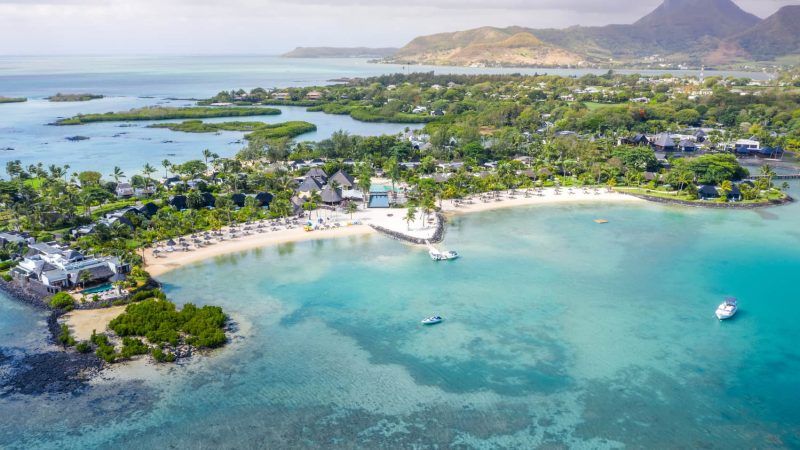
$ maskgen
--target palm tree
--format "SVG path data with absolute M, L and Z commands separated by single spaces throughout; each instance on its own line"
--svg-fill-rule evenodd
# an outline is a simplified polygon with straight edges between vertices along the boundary
M 767 180 L 767 189 L 772 188 L 772 179 L 775 177 L 776 173 L 768 164 L 764 164 L 760 169 L 760 175 Z
M 350 213 L 351 221 L 352 221 L 354 213 L 357 212 L 358 208 L 357 204 L 353 202 L 349 201 L 346 206 L 346 211 L 349 215 Z
M 312 206 L 312 210 L 316 209 L 317 211 L 317 219 L 319 219 L 319 211 L 317 207 L 319 205 L 322 203 L 322 199 L 319 191 L 315 190 L 313 192 L 312 190 L 309 200 Z
M 208 149 L 204 149 L 202 153 L 203 155 L 205 164 L 208 165 L 208 160 L 213 157 L 213 153 Z
M 164 159 L 161 163 L 165 170 L 165 179 L 168 178 L 169 168 L 170 168 L 172 164 L 171 163 L 168 159 Z
M 117 183 L 118 183 L 120 178 L 124 178 L 125 176 L 124 172 L 122 170 L 119 166 L 115 166 L 113 170 L 112 174 L 110 174 L 114 179 L 116 184 Z
M 417 211 L 416 207 L 412 206 L 408 206 L 407 212 L 404 218 L 407 224 L 408 231 L 410 231 L 410 223 L 414 222 L 416 219 Z
M 156 170 L 153 166 L 148 163 L 146 163 L 143 168 L 142 171 L 143 172 L 145 176 L 147 181 L 149 182 L 151 181 L 151 177 L 150 177 Z M 148 187 L 147 184 L 146 187 Z

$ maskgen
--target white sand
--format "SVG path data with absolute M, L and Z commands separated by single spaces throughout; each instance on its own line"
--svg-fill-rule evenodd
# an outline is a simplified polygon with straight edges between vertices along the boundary
M 408 223 L 404 220 L 407 209 L 376 209 L 360 210 L 352 216 L 354 221 L 361 221 L 360 225 L 343 226 L 339 228 L 307 232 L 302 228 L 287 229 L 276 231 L 267 231 L 224 241 L 190 251 L 177 251 L 163 254 L 157 259 L 149 248 L 145 253 L 146 268 L 153 278 L 183 266 L 222 255 L 245 251 L 250 249 L 291 242 L 368 234 L 375 232 L 368 224 L 377 225 L 387 229 L 424 239 L 430 238 L 436 230 L 436 221 L 423 221 L 421 211 L 414 222 Z M 476 197 L 469 203 L 463 203 L 457 207 L 453 201 L 443 201 L 442 210 L 447 214 L 457 214 L 486 211 L 495 209 L 520 206 L 574 203 L 619 202 L 633 203 L 645 201 L 638 198 L 602 189 L 595 194 L 593 190 L 586 193 L 576 188 L 571 195 L 566 188 L 558 196 L 552 188 L 543 190 L 541 196 L 533 195 L 526 198 L 521 191 L 513 199 L 506 193 L 500 194 L 501 201 L 492 200 L 485 202 Z M 318 214 L 329 222 L 347 223 L 351 220 L 350 216 L 342 212 L 333 213 L 326 211 L 322 211 Z M 316 221 L 317 213 L 312 211 L 312 219 Z
M 91 336 L 94 330 L 98 333 L 102 333 L 106 331 L 111 320 L 124 312 L 126 306 L 116 306 L 102 309 L 82 310 L 75 310 L 64 315 L 62 321 L 68 325 L 73 336 L 77 341 L 88 340 Z
M 615 203 L 640 203 L 646 201 L 636 197 L 615 192 L 609 192 L 605 189 L 600 189 L 596 194 L 592 189 L 585 193 L 580 189 L 574 189 L 571 195 L 568 189 L 562 189 L 559 196 L 553 188 L 542 189 L 542 196 L 532 195 L 526 198 L 521 190 L 511 199 L 506 191 L 501 196 L 501 201 L 490 200 L 485 202 L 476 197 L 471 200 L 472 203 L 463 203 L 458 207 L 451 201 L 445 201 L 442 208 L 444 213 L 466 213 L 479 212 L 503 208 L 523 206 L 577 203 L 594 203 L 598 202 Z

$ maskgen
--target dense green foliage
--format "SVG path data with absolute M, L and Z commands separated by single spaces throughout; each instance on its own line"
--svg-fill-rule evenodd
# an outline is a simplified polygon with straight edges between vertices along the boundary
M 176 358 L 174 354 L 169 352 L 165 352 L 161 347 L 155 347 L 151 349 L 151 354 L 155 361 L 160 362 L 174 362 Z
M 224 328 L 227 318 L 219 307 L 209 306 L 198 308 L 192 304 L 186 304 L 181 311 L 177 311 L 175 305 L 171 302 L 155 300 L 147 300 L 140 303 L 132 304 L 126 308 L 126 312 L 113 320 L 108 326 L 120 336 L 145 336 L 152 344 L 168 343 L 172 345 L 178 345 L 182 337 L 182 333 L 186 335 L 185 342 L 191 345 L 208 348 L 219 347 L 225 343 Z
M 684 158 L 673 161 L 673 172 L 679 173 L 685 171 L 692 173 L 699 184 L 711 184 L 716 185 L 720 184 L 724 181 L 733 181 L 741 179 L 747 175 L 747 171 L 741 167 L 734 156 L 729 154 L 710 154 L 692 158 Z
M 271 124 L 260 122 L 234 122 L 206 123 L 199 120 L 193 120 L 180 123 L 163 123 L 150 125 L 151 128 L 165 128 L 175 131 L 202 133 L 222 131 L 237 131 L 250 132 L 244 137 L 250 139 L 251 135 L 260 138 L 268 139 L 279 138 L 292 138 L 316 130 L 316 125 L 302 121 L 295 121 Z
M 160 120 L 173 119 L 196 119 L 220 117 L 236 117 L 268 115 L 277 115 L 281 113 L 279 109 L 258 107 L 183 107 L 179 108 L 167 107 L 145 107 L 123 112 L 114 112 L 95 114 L 80 114 L 76 116 L 56 121 L 54 125 L 76 125 L 94 122 L 121 121 Z
M 150 351 L 149 347 L 140 340 L 135 338 L 125 337 L 123 340 L 123 346 L 119 354 L 121 358 L 129 359 L 137 355 L 141 355 L 148 354 Z
M 72 296 L 65 292 L 58 292 L 51 298 L 50 302 L 50 306 L 54 308 L 61 309 L 66 309 L 74 307 L 74 300 Z
M 103 95 L 87 93 L 68 94 L 57 93 L 57 94 L 46 98 L 52 102 L 75 102 L 88 101 L 96 99 L 101 99 L 105 97 Z
M 65 347 L 74 346 L 76 343 L 75 339 L 72 337 L 68 327 L 65 323 L 60 326 L 60 333 L 57 337 L 57 341 Z
M 259 88 L 249 91 L 222 92 L 208 101 L 235 101 L 241 104 L 294 104 L 330 114 L 348 114 L 358 120 L 421 123 L 431 122 L 426 131 L 432 134 L 440 132 L 459 138 L 462 146 L 488 133 L 505 140 L 525 131 L 533 132 L 551 122 L 553 131 L 566 130 L 596 135 L 617 136 L 629 133 L 674 131 L 686 126 L 725 127 L 724 133 L 710 137 L 716 141 L 758 134 L 765 145 L 781 145 L 787 149 L 800 148 L 800 92 L 780 86 L 748 86 L 749 79 L 712 77 L 702 80 L 664 76 L 623 75 L 610 73 L 603 75 L 586 75 L 577 79 L 548 75 L 435 75 L 431 73 L 391 74 L 337 85 L 285 89 L 290 100 L 274 100 L 270 92 Z M 322 92 L 322 99 L 310 101 L 306 97 L 310 91 Z M 445 115 L 433 117 L 428 112 L 441 110 Z M 423 112 L 414 112 L 417 107 L 426 107 Z M 769 132 L 778 132 L 777 138 Z
M 10 97 L 6 97 L 0 96 L 0 104 L 7 103 L 17 103 L 26 102 L 28 98 L 20 97 L 16 98 Z
M 76 344 L 75 349 L 80 353 L 88 353 L 92 351 L 92 347 L 90 342 L 86 341 L 81 341 Z
M 90 342 L 96 346 L 95 354 L 106 362 L 111 363 L 115 362 L 119 356 L 114 347 L 110 342 L 108 338 L 105 334 L 98 334 L 93 331 Z

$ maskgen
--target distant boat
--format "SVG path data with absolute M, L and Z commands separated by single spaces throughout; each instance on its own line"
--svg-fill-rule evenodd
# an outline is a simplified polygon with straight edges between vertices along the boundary
M 424 325 L 431 325 L 440 323 L 443 321 L 442 317 L 438 316 L 434 316 L 423 319 L 421 322 Z
M 445 251 L 443 252 L 432 248 L 429 252 L 431 259 L 435 261 L 439 261 L 457 259 L 459 256 L 457 252 L 453 251 Z
M 737 299 L 732 297 L 727 297 L 723 303 L 719 305 L 716 311 L 716 315 L 719 320 L 725 320 L 730 318 L 734 316 L 738 309 L 737 303 Z

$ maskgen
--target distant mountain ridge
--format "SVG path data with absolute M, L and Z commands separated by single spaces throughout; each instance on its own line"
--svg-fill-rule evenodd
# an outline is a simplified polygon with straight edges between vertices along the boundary
M 786 6 L 765 20 L 743 10 L 731 0 L 665 0 L 655 10 L 631 24 L 620 24 L 597 27 L 576 26 L 564 29 L 533 29 L 517 26 L 505 28 L 486 27 L 450 33 L 443 33 L 415 38 L 388 59 L 393 62 L 462 65 L 549 66 L 634 63 L 645 60 L 698 65 L 705 64 L 718 64 L 740 60 L 767 60 L 800 53 L 800 6 Z
M 390 57 L 397 52 L 398 48 L 380 48 L 358 47 L 298 47 L 293 50 L 282 55 L 282 57 L 293 58 L 383 58 Z

